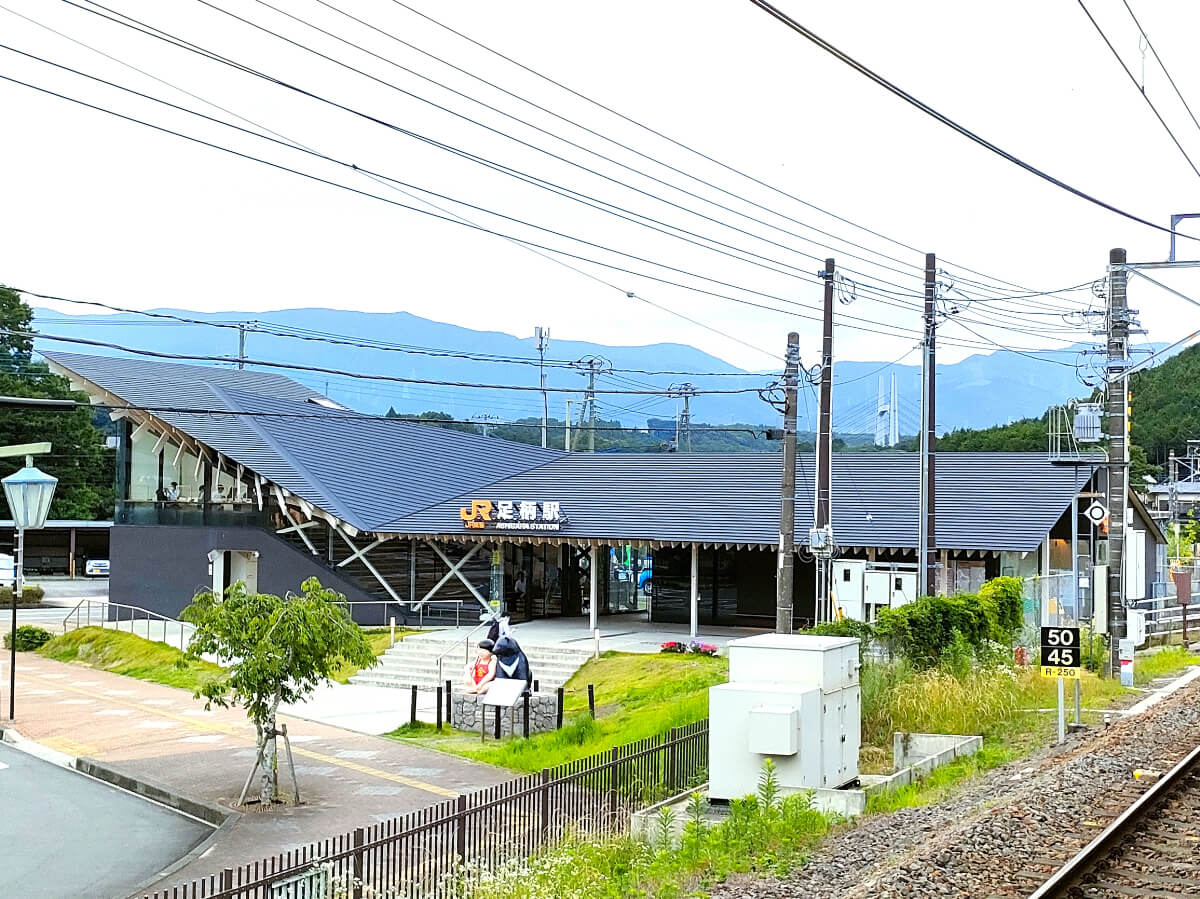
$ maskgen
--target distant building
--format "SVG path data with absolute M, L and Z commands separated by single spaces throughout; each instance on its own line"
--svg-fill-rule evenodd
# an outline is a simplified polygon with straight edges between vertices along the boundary
M 50 367 L 100 402 L 120 407 L 116 514 L 111 536 L 112 599 L 175 616 L 198 589 L 244 580 L 260 590 L 283 593 L 313 575 L 360 603 L 355 612 L 362 622 L 475 620 L 493 602 L 502 603 L 513 619 L 587 615 L 594 583 L 597 615 L 642 614 L 654 620 L 769 627 L 774 625 L 781 456 L 777 454 L 571 454 L 409 422 L 368 417 L 330 406 L 327 400 L 286 377 L 268 373 L 47 352 Z M 1104 539 L 1081 514 L 1097 487 L 1098 464 L 1054 465 L 1042 453 L 946 453 L 937 463 L 937 533 L 941 590 L 972 589 L 993 575 L 1065 577 L 1072 569 L 1072 505 L 1081 574 L 1104 555 Z M 906 453 L 844 453 L 834 456 L 833 528 L 839 551 L 834 597 L 849 615 L 916 597 L 918 459 Z M 1133 498 L 1127 594 L 1132 598 L 1154 595 L 1163 579 L 1163 534 Z M 799 626 L 814 615 L 814 571 L 803 543 L 812 521 L 812 457 L 801 454 L 797 479 L 795 616 Z M 1067 589 L 1063 603 L 1086 602 Z

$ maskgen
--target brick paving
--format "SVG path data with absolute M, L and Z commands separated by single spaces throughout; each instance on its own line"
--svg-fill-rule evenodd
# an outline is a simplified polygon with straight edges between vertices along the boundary
M 90 756 L 127 775 L 157 784 L 177 794 L 227 807 L 235 802 L 255 757 L 254 729 L 240 709 L 206 709 L 190 692 L 22 653 L 18 658 L 16 730 L 27 738 L 71 756 Z M 511 772 L 415 746 L 281 715 L 291 738 L 302 800 L 300 807 L 280 807 L 269 812 L 247 811 L 210 850 L 159 885 L 165 886 L 248 862 L 438 802 L 512 777 Z M 282 789 L 291 789 L 281 742 L 280 775 Z M 0 685 L 8 686 L 7 654 L 0 665 Z

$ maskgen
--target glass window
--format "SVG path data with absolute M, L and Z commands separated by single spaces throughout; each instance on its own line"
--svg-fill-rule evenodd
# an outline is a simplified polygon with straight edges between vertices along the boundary
M 153 452 L 158 436 L 147 431 L 135 435 L 132 441 L 130 456 L 130 474 L 127 500 L 154 502 L 159 485 L 159 456 Z
M 204 475 L 204 466 L 197 466 L 198 458 L 189 452 L 179 453 L 179 446 L 164 444 L 163 455 L 163 482 L 170 496 L 174 491 L 179 502 L 197 502 L 201 500 Z M 175 463 L 178 454 L 178 464 Z

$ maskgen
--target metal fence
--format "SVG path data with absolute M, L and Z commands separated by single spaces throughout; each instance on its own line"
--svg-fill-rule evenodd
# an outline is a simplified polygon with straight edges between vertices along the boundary
M 704 780 L 708 762 L 708 721 L 704 720 L 596 755 L 522 777 L 269 858 L 146 895 L 145 899 L 324 899 L 337 895 L 405 897 L 409 899 L 447 899 L 470 896 L 477 879 L 506 862 L 528 857 L 559 842 L 567 833 L 601 835 L 625 832 L 632 813 Z

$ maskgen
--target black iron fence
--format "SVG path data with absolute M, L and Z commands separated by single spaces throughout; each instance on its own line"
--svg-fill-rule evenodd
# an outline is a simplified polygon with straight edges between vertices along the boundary
M 704 720 L 669 732 L 522 777 L 269 858 L 146 895 L 146 899 L 312 899 L 344 895 L 350 899 L 379 895 L 428 899 L 470 896 L 475 879 L 511 860 L 526 858 L 559 842 L 568 833 L 602 836 L 626 831 L 632 813 L 704 780 L 708 761 L 708 721 Z

